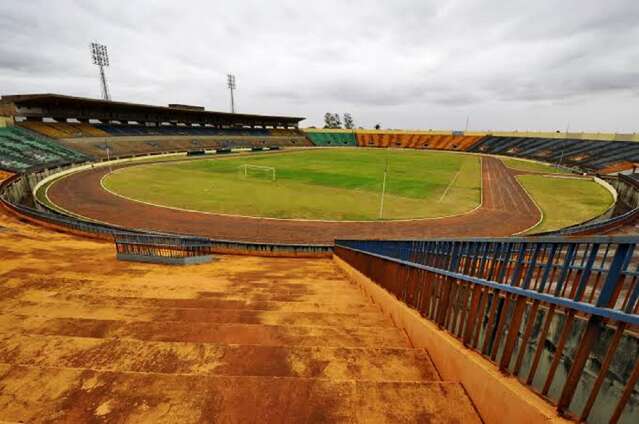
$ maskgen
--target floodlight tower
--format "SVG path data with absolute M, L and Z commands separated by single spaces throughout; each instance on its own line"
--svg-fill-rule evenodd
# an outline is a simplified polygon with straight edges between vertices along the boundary
M 234 91 L 236 88 L 236 84 L 235 75 L 231 74 L 227 74 L 227 85 L 230 91 L 231 107 L 231 113 L 235 113 L 234 96 Z
M 90 46 L 93 64 L 99 67 L 102 95 L 103 99 L 107 101 L 111 99 L 106 79 L 104 68 L 109 66 L 109 61 L 107 49 L 107 46 L 95 42 L 91 42 Z

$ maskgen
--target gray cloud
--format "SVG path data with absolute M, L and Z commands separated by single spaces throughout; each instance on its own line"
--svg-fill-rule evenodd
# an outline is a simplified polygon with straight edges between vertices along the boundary
M 174 102 L 198 104 L 223 111 L 228 108 L 224 74 L 234 71 L 238 82 L 237 100 L 240 111 L 308 116 L 307 125 L 320 124 L 324 111 L 351 111 L 360 125 L 371 126 L 378 122 L 392 128 L 460 128 L 469 114 L 472 129 L 557 129 L 571 122 L 571 127 L 591 131 L 637 131 L 639 103 L 639 3 L 635 0 L 541 0 L 534 2 L 527 0 L 458 0 L 446 2 L 420 0 L 296 2 L 292 0 L 199 1 L 181 2 L 142 0 L 135 1 L 33 0 L 26 2 L 0 1 L 0 93 L 56 92 L 93 97 L 99 95 L 96 70 L 89 62 L 88 43 L 96 39 L 109 45 L 112 65 L 107 72 L 115 99 L 158 104 Z

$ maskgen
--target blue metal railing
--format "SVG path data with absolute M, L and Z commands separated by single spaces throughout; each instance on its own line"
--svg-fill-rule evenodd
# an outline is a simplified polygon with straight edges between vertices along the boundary
M 466 346 L 483 354 L 504 372 L 511 374 L 557 405 L 560 413 L 603 422 L 616 422 L 622 418 L 639 413 L 635 388 L 639 375 L 639 343 L 636 334 L 639 329 L 639 253 L 636 248 L 639 237 L 594 237 L 579 239 L 546 237 L 540 238 L 474 239 L 391 241 L 336 240 L 335 253 L 356 269 L 462 341 Z M 626 357 L 619 344 L 636 346 L 634 356 Z M 617 375 L 617 390 L 611 395 L 612 375 Z M 624 369 L 620 376 L 610 370 Z

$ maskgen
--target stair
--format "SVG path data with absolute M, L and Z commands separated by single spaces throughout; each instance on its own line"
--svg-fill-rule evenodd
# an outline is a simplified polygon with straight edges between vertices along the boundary
M 482 422 L 460 383 L 442 381 L 427 352 L 412 347 L 407 337 L 338 271 L 331 260 L 224 257 L 212 264 L 183 268 L 113 262 L 110 258 L 98 267 L 91 255 L 77 256 L 72 267 L 55 261 L 46 275 L 41 272 L 47 257 L 40 244 L 38 251 L 22 246 L 30 266 L 6 270 L 0 290 L 0 422 L 76 422 L 99 421 L 124 422 L 354 422 L 358 423 L 399 422 Z

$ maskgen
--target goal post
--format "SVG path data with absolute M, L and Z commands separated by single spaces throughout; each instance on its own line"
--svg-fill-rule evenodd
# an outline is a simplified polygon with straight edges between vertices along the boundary
M 271 180 L 274 181 L 276 180 L 276 169 L 273 167 L 257 165 L 244 164 L 239 167 L 241 175 L 246 178 L 253 174 L 265 174 L 269 175 Z

